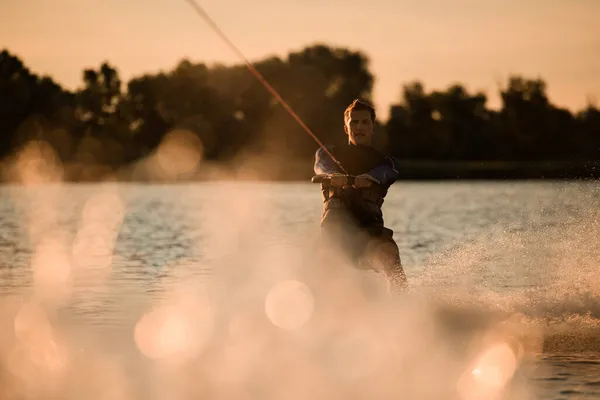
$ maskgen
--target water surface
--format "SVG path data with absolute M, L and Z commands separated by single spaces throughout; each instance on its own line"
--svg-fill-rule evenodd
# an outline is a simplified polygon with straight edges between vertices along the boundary
M 258 398 L 308 398 L 339 399 L 400 396 L 424 399 L 543 399 L 600 398 L 600 279 L 598 275 L 600 190 L 597 182 L 399 182 L 391 189 L 384 206 L 386 225 L 394 230 L 412 290 L 405 297 L 390 300 L 383 292 L 383 279 L 376 274 L 356 271 L 345 265 L 321 265 L 314 256 L 322 203 L 317 185 L 298 183 L 239 183 L 229 182 L 162 185 L 121 184 L 4 186 L 0 188 L 0 266 L 2 302 L 0 332 L 3 398 Z

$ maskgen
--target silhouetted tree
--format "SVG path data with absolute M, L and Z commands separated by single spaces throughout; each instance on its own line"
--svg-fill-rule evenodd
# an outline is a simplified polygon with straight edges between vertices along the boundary
M 452 85 L 445 91 L 425 92 L 421 83 L 415 82 L 404 86 L 401 103 L 391 105 L 389 120 L 386 126 L 392 153 L 402 158 L 440 160 L 460 160 L 551 161 L 581 159 L 598 159 L 598 142 L 592 133 L 596 113 L 593 107 L 575 117 L 567 110 L 556 107 L 549 102 L 544 81 L 513 76 L 509 78 L 507 86 L 501 89 L 502 108 L 498 111 L 488 110 L 485 105 L 487 97 L 482 92 L 471 95 L 460 85 Z
M 4 50 L 0 54 L 0 157 L 4 157 L 32 139 L 44 140 L 54 147 L 62 158 L 67 157 L 71 150 L 71 140 L 69 129 L 75 121 L 73 113 L 74 100 L 73 95 L 63 89 L 51 79 L 47 77 L 39 77 L 31 73 L 23 64 L 19 58 Z
M 152 154 L 171 130 L 184 130 L 196 136 L 202 144 L 203 157 L 208 160 L 230 162 L 246 152 L 279 157 L 283 163 L 290 159 L 305 160 L 310 166 L 317 144 L 243 64 L 210 66 L 183 60 L 171 70 L 138 76 L 123 84 L 116 67 L 104 62 L 96 69 L 85 69 L 82 74 L 82 88 L 74 92 L 65 90 L 48 77 L 40 77 L 30 72 L 19 58 L 5 50 L 0 53 L 0 158 L 17 151 L 30 140 L 44 140 L 52 146 L 65 164 L 73 164 L 75 173 L 87 165 L 114 170 Z M 512 76 L 499 91 L 502 102 L 500 110 L 486 109 L 486 94 L 479 92 L 471 94 L 458 82 L 443 90 L 426 92 L 421 81 L 404 84 L 398 103 L 391 105 L 389 120 L 377 122 L 385 129 L 387 150 L 404 160 L 455 161 L 459 160 L 546 161 L 598 162 L 600 153 L 600 111 L 593 104 L 575 114 L 550 104 L 544 80 Z M 371 101 L 374 77 L 369 70 L 369 59 L 360 52 L 317 43 L 282 57 L 268 57 L 253 64 L 324 144 L 339 144 L 348 141 L 343 132 L 343 110 L 355 97 Z
M 343 110 L 355 97 L 370 100 L 373 78 L 368 69 L 368 59 L 361 53 L 319 45 L 315 45 L 296 52 L 290 53 L 285 61 L 274 56 L 255 64 L 256 69 L 260 72 L 320 140 L 327 143 L 340 143 L 346 141 L 343 131 Z M 211 71 L 212 83 L 217 91 L 231 101 L 225 103 L 229 108 L 245 125 L 244 134 L 236 137 L 236 142 L 242 143 L 256 150 L 287 157 L 291 156 L 303 158 L 313 157 L 315 149 L 315 142 L 262 85 L 243 65 L 230 68 L 220 66 Z M 248 132 L 250 138 L 245 137 Z
M 347 141 L 343 128 L 343 111 L 353 99 L 360 98 L 367 101 L 371 101 L 372 95 L 373 77 L 368 68 L 369 60 L 364 54 L 340 48 L 333 48 L 318 44 L 296 52 L 290 53 L 287 60 L 289 71 L 286 82 L 289 86 L 281 88 L 290 100 L 291 107 L 296 107 L 311 129 L 326 143 L 339 144 Z M 314 154 L 315 146 L 313 140 L 305 133 L 300 133 L 300 127 L 296 124 L 292 124 L 288 131 L 289 142 L 295 147 L 296 155 L 309 157 Z M 285 112 L 280 108 L 279 113 Z
M 590 103 L 587 108 L 576 115 L 575 122 L 575 128 L 572 137 L 572 147 L 576 157 L 585 160 L 598 160 L 600 157 L 600 110 Z
M 488 112 L 485 107 L 486 97 L 483 93 L 478 93 L 471 97 L 461 85 L 454 85 L 444 92 L 434 91 L 430 96 L 430 101 L 433 109 L 434 129 L 437 135 L 435 141 L 440 149 L 437 158 L 461 160 L 479 159 L 483 155 L 487 154 L 490 139 L 486 134 L 486 125 L 489 118 Z
M 555 123 L 569 124 L 560 117 L 559 112 L 555 112 L 549 102 L 546 93 L 546 84 L 541 80 L 527 80 L 520 77 L 510 77 L 507 87 L 500 92 L 503 106 L 501 112 L 503 125 L 502 132 L 506 138 L 513 146 L 510 153 L 514 158 L 525 160 L 546 159 L 554 154 L 551 147 L 564 145 L 556 129 L 550 128 Z M 562 131 L 563 136 L 567 133 Z
M 130 128 L 131 118 L 123 100 L 122 85 L 117 69 L 105 62 L 98 70 L 86 69 L 83 73 L 83 88 L 76 94 L 77 102 L 77 118 L 79 122 L 77 133 L 77 149 L 74 159 L 79 162 L 117 167 L 133 160 L 140 154 L 132 148 L 133 141 Z
M 433 159 L 439 157 L 441 146 L 434 145 L 436 134 L 436 125 L 433 102 L 425 92 L 421 82 L 413 82 L 403 86 L 402 101 L 399 105 L 392 105 L 389 122 L 387 124 L 390 145 L 392 153 L 401 158 L 428 158 Z

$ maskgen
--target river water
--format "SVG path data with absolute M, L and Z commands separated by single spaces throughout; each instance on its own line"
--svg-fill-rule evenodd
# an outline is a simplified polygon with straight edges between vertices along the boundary
M 291 183 L 95 184 L 48 184 L 0 187 L 0 324 L 0 397 L 4 399 L 363 399 L 368 398 L 457 399 L 537 399 L 600 398 L 600 245 L 600 185 L 596 182 L 396 182 L 383 205 L 387 227 L 393 228 L 411 288 L 405 295 L 388 297 L 382 278 L 377 273 L 354 270 L 342 261 L 323 264 L 315 255 L 322 202 L 317 184 Z

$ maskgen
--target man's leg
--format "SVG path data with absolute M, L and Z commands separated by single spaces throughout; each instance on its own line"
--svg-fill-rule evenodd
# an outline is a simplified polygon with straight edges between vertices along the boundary
M 399 249 L 396 243 L 391 239 L 390 239 L 383 242 L 380 246 L 379 257 L 381 257 L 381 262 L 384 266 L 384 270 L 387 280 L 388 291 L 391 293 L 401 292 L 407 289 L 408 285 L 407 279 L 401 263 L 401 259 L 399 253 Z
M 356 223 L 348 212 L 338 199 L 332 199 L 326 204 L 321 222 L 322 233 L 325 241 L 325 246 L 331 250 L 341 253 L 344 257 L 354 263 L 356 262 L 366 241 L 362 237 L 366 235 L 361 232 Z
M 386 276 L 388 292 L 393 293 L 398 293 L 407 289 L 408 285 L 406 276 L 402 266 L 398 246 L 387 229 L 381 237 L 373 237 L 370 244 L 368 257 L 374 270 L 382 273 Z

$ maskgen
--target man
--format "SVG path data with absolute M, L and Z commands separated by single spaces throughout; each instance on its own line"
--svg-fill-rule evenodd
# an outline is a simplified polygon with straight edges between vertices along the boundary
M 359 268 L 369 268 L 386 275 L 389 291 L 399 291 L 404 289 L 407 284 L 397 245 L 393 238 L 393 231 L 385 227 L 381 207 L 388 190 L 398 177 L 399 173 L 393 158 L 385 156 L 371 146 L 376 117 L 374 107 L 355 99 L 344 111 L 344 129 L 348 137 L 348 144 L 341 146 L 328 146 L 327 149 L 348 174 L 344 174 L 342 170 L 322 147 L 315 154 L 314 173 L 327 176 L 321 186 L 324 203 L 321 225 L 327 244 L 337 247 Z

